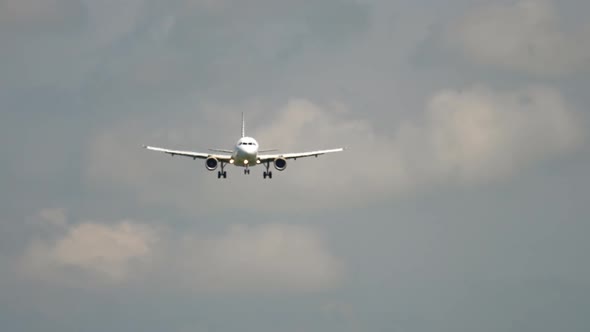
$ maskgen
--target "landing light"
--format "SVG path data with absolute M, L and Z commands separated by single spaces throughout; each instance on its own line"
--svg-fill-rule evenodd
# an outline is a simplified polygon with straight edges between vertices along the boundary
M 256 162 L 258 164 L 260 164 L 261 162 L 258 158 Z
M 249 161 L 248 160 L 244 160 L 244 164 L 248 164 Z
M 232 160 L 231 158 L 229 161 L 230 164 L 233 164 L 234 162 L 233 158 Z

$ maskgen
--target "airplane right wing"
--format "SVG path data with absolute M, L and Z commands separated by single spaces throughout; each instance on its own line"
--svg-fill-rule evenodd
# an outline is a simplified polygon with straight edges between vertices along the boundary
M 220 152 L 230 154 L 234 153 L 232 152 L 234 151 L 227 149 L 212 148 L 208 149 L 209 151 L 216 152 Z

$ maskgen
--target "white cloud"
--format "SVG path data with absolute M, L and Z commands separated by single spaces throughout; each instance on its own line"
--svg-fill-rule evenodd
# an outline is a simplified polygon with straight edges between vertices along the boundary
M 578 24 L 569 22 L 573 26 L 568 29 L 563 19 L 558 14 L 551 0 L 522 0 L 506 4 L 493 4 L 478 8 L 466 14 L 463 18 L 452 24 L 446 32 L 445 40 L 449 46 L 461 50 L 467 58 L 476 63 L 493 65 L 511 70 L 518 70 L 539 75 L 556 75 L 569 74 L 579 70 L 585 70 L 590 67 L 590 42 L 587 37 L 590 30 L 590 25 L 583 23 Z
M 55 241 L 36 241 L 32 243 L 24 259 L 25 268 L 31 273 L 42 275 L 47 272 L 50 278 L 62 275 L 58 273 L 70 269 L 84 271 L 86 276 L 93 276 L 100 281 L 115 282 L 122 282 L 129 278 L 135 263 L 145 263 L 150 258 L 152 249 L 158 239 L 155 232 L 147 226 L 124 222 L 112 226 L 88 222 L 70 226 L 62 236 Z
M 21 261 L 21 270 L 32 278 L 65 285 L 84 287 L 102 287 L 120 284 L 131 285 L 131 282 L 149 287 L 200 292 L 301 291 L 313 291 L 336 286 L 341 281 L 343 270 L 342 263 L 327 251 L 321 238 L 314 230 L 306 227 L 281 224 L 266 224 L 258 226 L 234 225 L 222 234 L 178 233 L 145 224 L 127 221 L 109 225 L 91 222 L 70 226 L 53 239 L 36 240 L 31 242 Z
M 269 142 L 283 151 L 306 151 L 325 148 L 346 147 L 347 151 L 337 154 L 325 155 L 316 160 L 315 158 L 290 161 L 286 173 L 280 176 L 288 177 L 289 187 L 297 189 L 301 194 L 297 198 L 305 201 L 305 197 L 311 200 L 321 199 L 322 204 L 333 202 L 339 206 L 343 197 L 356 199 L 358 193 L 374 193 L 387 191 L 391 180 L 396 174 L 395 161 L 389 152 L 393 142 L 389 137 L 377 135 L 371 124 L 366 120 L 352 117 L 348 109 L 343 105 L 337 104 L 319 105 L 304 99 L 294 99 L 281 109 L 274 121 L 263 127 L 257 129 L 255 133 L 260 142 Z M 357 189 L 353 197 L 349 196 L 353 187 Z
M 396 139 L 396 151 L 406 165 L 411 178 L 417 181 L 441 181 L 456 180 L 470 182 L 476 182 L 507 175 L 536 161 L 556 156 L 577 146 L 583 136 L 583 128 L 578 123 L 575 115 L 557 91 L 547 88 L 535 87 L 512 92 L 497 92 L 485 87 L 475 87 L 462 91 L 448 90 L 439 92 L 430 100 L 425 118 L 421 124 L 411 123 L 403 124 Z

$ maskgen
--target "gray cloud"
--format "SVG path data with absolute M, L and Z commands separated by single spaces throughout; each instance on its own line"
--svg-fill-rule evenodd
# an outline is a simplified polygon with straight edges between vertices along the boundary
M 469 12 L 456 22 L 450 24 L 444 36 L 445 42 L 449 47 L 458 49 L 468 59 L 476 63 L 495 66 L 509 70 L 515 70 L 542 76 L 559 76 L 590 68 L 590 43 L 586 37 L 590 31 L 590 26 L 585 21 L 564 23 L 565 19 L 559 15 L 553 1 L 547 0 L 535 1 L 523 0 L 510 3 L 486 5 Z
M 171 266 L 180 273 L 179 280 L 189 289 L 206 292 L 259 292 L 263 293 L 277 291 L 314 291 L 333 288 L 339 285 L 344 276 L 342 263 L 327 251 L 322 239 L 312 228 L 285 224 L 263 224 L 259 226 L 233 225 L 224 234 L 201 236 L 181 236 L 178 256 L 191 257 L 187 260 L 181 259 Z M 170 252 L 165 255 L 167 259 L 176 252 Z M 167 275 L 169 270 L 162 271 Z
M 42 223 L 47 223 L 52 226 L 61 227 L 66 226 L 67 218 L 65 209 L 61 208 L 47 208 L 49 209 L 44 209 L 40 211 L 36 220 L 38 220 Z
M 80 1 L 76 0 L 4 0 L 0 2 L 0 26 L 7 28 L 28 31 L 42 32 L 51 31 L 56 28 L 61 29 L 69 26 L 70 22 L 81 22 L 83 17 L 83 7 Z

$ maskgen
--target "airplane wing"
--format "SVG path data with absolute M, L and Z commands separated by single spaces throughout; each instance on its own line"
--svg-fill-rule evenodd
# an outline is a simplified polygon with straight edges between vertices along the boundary
M 275 160 L 277 158 L 292 159 L 297 160 L 295 159 L 315 156 L 316 157 L 320 155 L 331 153 L 340 152 L 344 150 L 344 148 L 336 148 L 338 149 L 321 150 L 305 152 L 297 153 L 273 154 L 259 155 L 259 158 L 262 163 Z
M 234 153 L 232 152 L 234 151 L 227 149 L 212 148 L 208 149 L 209 151 L 216 152 L 220 152 L 230 154 Z
M 226 161 L 227 163 L 231 159 L 231 155 L 214 154 L 198 152 L 186 151 L 176 150 L 172 150 L 163 148 L 148 146 L 144 146 L 146 149 L 154 151 L 163 152 L 172 156 L 178 155 L 188 157 L 195 159 L 206 159 L 210 157 L 213 157 L 221 161 Z

